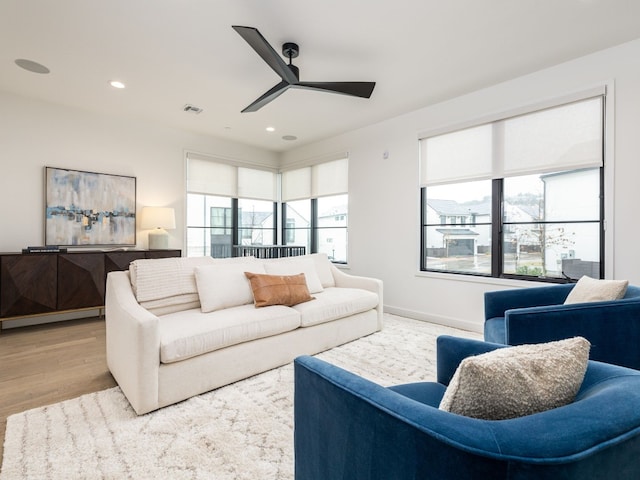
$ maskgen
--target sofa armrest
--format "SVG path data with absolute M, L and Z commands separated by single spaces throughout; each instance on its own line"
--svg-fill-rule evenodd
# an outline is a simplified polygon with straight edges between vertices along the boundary
M 517 345 L 527 343 L 540 343 L 578 336 L 582 336 L 591 342 L 590 359 L 640 369 L 640 299 L 631 298 L 611 301 L 547 306 L 508 310 L 505 314 L 506 341 L 510 345 Z
M 378 304 L 376 307 L 378 314 L 378 326 L 381 330 L 383 326 L 383 283 L 381 280 L 369 277 L 351 275 L 345 273 L 338 269 L 335 265 L 331 264 L 331 272 L 334 278 L 336 287 L 341 288 L 358 288 L 376 293 L 378 297 Z
M 160 338 L 157 317 L 139 305 L 133 293 L 127 272 L 109 272 L 107 279 L 105 306 L 106 342 L 107 363 L 110 370 L 123 392 L 137 413 L 142 414 L 158 408 L 158 391 Z
M 437 370 L 437 382 L 444 385 L 448 385 L 458 366 L 465 358 L 488 352 L 496 349 L 506 347 L 504 345 L 486 342 L 479 340 L 456 337 L 446 335 L 442 335 L 437 338 L 437 362 L 436 366 Z
M 506 311 L 511 309 L 531 307 L 543 305 L 551 305 L 562 304 L 575 284 L 562 284 L 549 286 L 506 290 L 485 292 L 484 297 L 485 320 L 487 319 L 504 316 Z

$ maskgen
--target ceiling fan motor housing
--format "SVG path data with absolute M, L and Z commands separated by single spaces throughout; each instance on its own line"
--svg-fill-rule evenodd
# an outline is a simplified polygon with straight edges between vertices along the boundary
M 299 53 L 299 46 L 295 43 L 291 42 L 287 42 L 282 45 L 282 52 L 284 56 L 290 59 L 292 59 L 298 57 Z

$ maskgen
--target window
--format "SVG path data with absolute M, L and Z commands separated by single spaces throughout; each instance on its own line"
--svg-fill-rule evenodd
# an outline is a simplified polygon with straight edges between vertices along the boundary
M 422 214 L 421 243 L 421 270 L 554 281 L 578 278 L 584 274 L 601 279 L 604 268 L 603 131 L 604 95 L 591 97 L 465 129 L 421 139 L 421 210 Z
M 284 228 L 284 244 L 294 246 L 304 246 L 307 252 L 312 252 L 311 245 L 312 215 L 311 199 L 291 201 L 283 204 L 283 210 L 282 217 L 287 219 Z
M 283 225 L 283 238 L 286 244 L 307 246 L 307 252 L 324 252 L 334 263 L 346 263 L 348 248 L 348 196 L 347 192 L 348 182 L 348 160 L 344 158 L 304 168 L 285 171 L 282 178 L 283 196 L 282 217 L 288 219 Z
M 277 222 L 276 193 L 276 176 L 274 172 L 237 166 L 200 157 L 196 154 L 189 154 L 187 173 L 187 256 L 211 256 L 217 258 L 230 257 L 234 255 L 234 245 L 272 245 L 276 243 Z
M 348 194 L 317 198 L 317 222 L 316 226 L 317 240 L 317 251 L 326 253 L 330 260 L 339 263 L 346 263 L 347 259 L 347 222 Z
M 273 245 L 277 242 L 275 238 L 276 226 L 275 221 L 276 215 L 274 211 L 275 206 L 274 202 L 244 199 L 238 199 L 238 227 L 242 245 Z

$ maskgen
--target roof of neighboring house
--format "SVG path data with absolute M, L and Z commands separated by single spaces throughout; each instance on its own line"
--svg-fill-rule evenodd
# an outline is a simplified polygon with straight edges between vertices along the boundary
M 472 230 L 465 228 L 437 228 L 436 231 L 443 234 L 450 235 L 457 235 L 461 236 L 466 235 L 479 235 L 478 233 Z
M 273 215 L 273 212 L 252 212 L 242 211 L 242 220 L 240 228 L 244 227 L 261 225 L 269 218 Z
M 319 213 L 318 217 L 321 218 L 329 217 L 339 215 L 344 215 L 348 213 L 348 206 L 345 204 L 340 205 L 332 206 L 326 209 Z
M 459 203 L 453 200 L 428 199 L 427 204 L 440 215 L 468 215 L 472 214 L 481 215 L 489 215 L 491 211 L 491 205 L 490 200 L 486 200 L 475 202 Z

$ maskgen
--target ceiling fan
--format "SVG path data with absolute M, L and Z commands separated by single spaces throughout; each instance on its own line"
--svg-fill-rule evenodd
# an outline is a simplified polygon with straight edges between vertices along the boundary
M 299 53 L 299 48 L 297 44 L 290 42 L 284 43 L 282 47 L 282 54 L 289 59 L 289 64 L 286 64 L 277 52 L 271 46 L 256 28 L 243 26 L 232 26 L 234 30 L 240 34 L 243 38 L 274 71 L 281 77 L 282 81 L 268 91 L 248 106 L 241 112 L 255 112 L 279 96 L 290 88 L 297 88 L 324 91 L 332 93 L 336 93 L 369 99 L 375 86 L 375 82 L 302 82 L 299 78 L 299 69 L 291 63 L 293 58 L 297 57 Z

